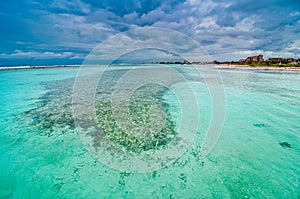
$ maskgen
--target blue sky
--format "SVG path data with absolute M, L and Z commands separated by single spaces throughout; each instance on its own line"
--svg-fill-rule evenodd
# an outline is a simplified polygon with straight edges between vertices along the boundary
M 80 64 L 85 57 L 95 46 L 109 37 L 121 32 L 140 27 L 154 27 L 167 28 L 178 31 L 187 35 L 198 42 L 209 54 L 213 59 L 222 60 L 238 60 L 247 56 L 262 53 L 267 57 L 300 57 L 300 0 L 265 0 L 261 1 L 253 0 L 168 0 L 161 1 L 147 0 L 134 1 L 130 0 L 26 0 L 22 1 L 16 0 L 0 0 L 0 23 L 1 27 L 0 36 L 1 47 L 0 52 L 0 65 L 32 65 L 55 64 Z

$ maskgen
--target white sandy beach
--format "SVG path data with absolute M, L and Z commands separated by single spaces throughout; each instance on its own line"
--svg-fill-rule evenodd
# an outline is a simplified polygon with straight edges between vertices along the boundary
M 267 70 L 272 70 L 289 71 L 300 71 L 300 67 L 283 67 L 267 66 L 257 66 L 241 65 L 237 65 L 225 64 L 221 64 L 216 66 L 218 67 L 216 68 L 231 68 L 246 69 L 250 69 Z

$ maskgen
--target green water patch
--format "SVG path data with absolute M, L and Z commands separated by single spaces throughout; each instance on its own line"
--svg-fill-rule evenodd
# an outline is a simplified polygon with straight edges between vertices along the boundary
M 251 198 L 299 198 L 299 134 L 299 113 L 298 109 L 299 89 L 298 75 L 287 78 L 277 78 L 277 74 L 271 74 L 275 81 L 271 84 L 260 73 L 261 79 L 243 79 L 244 85 L 253 85 L 252 82 L 257 82 L 257 92 L 250 92 L 242 87 L 226 87 L 228 112 L 222 136 L 212 152 L 204 159 L 199 159 L 197 155 L 201 147 L 209 121 L 202 125 L 197 133 L 195 141 L 187 151 L 171 165 L 150 173 L 141 174 L 120 172 L 103 164 L 91 155 L 81 142 L 72 119 L 72 82 L 63 81 L 47 82 L 46 94 L 42 93 L 39 100 L 33 94 L 31 102 L 39 102 L 23 109 L 35 108 L 19 116 L 19 108 L 16 114 L 2 118 L 1 167 L 1 189 L 0 198 L 71 198 L 75 196 L 79 198 Z M 146 95 L 147 97 L 135 99 L 134 96 L 145 95 L 142 88 L 131 97 L 129 105 L 129 115 L 134 123 L 146 126 L 152 124 L 153 112 L 151 102 L 157 107 L 161 106 L 166 119 L 163 126 L 167 125 L 169 112 L 171 111 L 173 119 L 177 117 L 173 98 L 167 98 L 163 90 Z M 103 86 L 97 90 L 96 100 L 96 106 L 105 107 L 112 111 L 109 97 L 112 87 L 106 85 L 112 84 L 113 74 L 106 73 L 109 78 L 101 82 Z M 202 112 L 201 118 L 210 118 L 208 112 L 204 111 L 209 105 L 208 95 L 198 89 L 197 93 Z M 228 85 L 236 85 L 241 74 L 225 73 L 224 79 L 228 81 Z M 276 91 L 284 90 L 288 96 L 281 97 L 282 92 L 262 93 L 261 89 L 267 90 L 268 86 L 273 86 Z M 20 96 L 15 95 L 6 98 L 17 105 Z M 22 74 L 18 79 L 28 80 L 28 74 Z M 161 93 L 171 103 L 167 103 L 160 97 Z M 112 142 L 122 148 L 122 145 L 113 140 Z M 119 73 L 115 70 L 115 76 L 120 77 Z M 2 85 L 12 85 L 10 81 Z M 33 91 L 23 89 L 25 93 Z M 7 142 L 13 138 L 13 144 Z M 45 81 L 44 77 L 36 80 Z M 97 117 L 103 118 L 104 114 Z M 14 93 L 20 92 L 16 89 Z M 4 108 L 6 103 L 2 102 Z
M 99 87 L 96 93 L 96 102 L 95 102 L 97 121 L 100 128 L 104 130 L 104 134 L 115 146 L 135 153 L 139 153 L 150 150 L 159 150 L 167 146 L 177 134 L 176 130 L 176 125 L 170 113 L 170 106 L 162 99 L 167 89 L 163 86 L 152 84 L 140 87 L 133 94 L 130 98 L 128 106 L 130 120 L 137 126 L 142 128 L 144 132 L 135 132 L 139 134 L 147 135 L 145 137 L 141 137 L 129 134 L 116 123 L 115 114 L 122 114 L 123 106 L 121 102 L 120 107 L 115 107 L 117 112 L 112 113 L 112 106 L 110 98 L 113 91 L 112 83 L 108 84 L 104 84 Z M 76 132 L 76 128 L 73 116 L 72 91 L 72 84 L 74 80 L 70 79 L 44 83 L 48 91 L 40 99 L 40 104 L 35 108 L 25 112 L 20 117 L 31 118 L 31 125 L 35 128 L 37 128 L 40 135 L 49 137 L 58 132 L 62 134 L 66 132 Z M 95 142 L 102 142 L 96 139 L 98 135 L 95 135 Z M 159 115 L 154 110 L 160 109 Z M 103 86 L 107 86 L 105 91 Z M 162 123 L 160 117 L 164 119 Z M 135 130 L 140 131 L 141 129 Z
M 115 145 L 135 153 L 139 153 L 150 150 L 159 150 L 162 148 L 167 146 L 177 134 L 175 130 L 176 125 L 171 116 L 169 109 L 169 105 L 162 100 L 162 96 L 165 88 L 155 85 L 150 85 L 139 88 L 132 96 L 129 101 L 129 119 L 139 127 L 144 127 L 142 132 L 136 132 L 136 134 L 130 134 L 120 127 L 114 117 L 114 114 L 123 114 L 124 107 L 119 107 L 115 108 L 120 112 L 113 112 L 112 109 L 111 101 L 100 102 L 96 104 L 96 113 L 99 124 L 103 130 L 106 137 Z M 164 122 L 158 121 L 159 117 L 157 113 L 153 113 L 154 107 L 158 108 L 163 111 Z M 141 133 L 147 136 L 143 137 L 135 136 Z M 159 128 L 159 132 L 152 131 Z M 136 131 L 140 131 L 142 129 L 136 129 Z
M 69 79 L 65 80 L 60 80 L 58 81 L 44 82 L 40 84 L 45 88 L 47 92 L 40 96 L 37 100 L 37 104 L 34 108 L 23 113 L 16 118 L 22 120 L 25 118 L 31 120 L 31 127 L 35 129 L 41 136 L 51 136 L 58 132 L 62 134 L 68 132 L 75 132 L 75 125 L 72 112 L 72 86 L 75 79 Z
M 57 108 L 51 108 L 49 111 L 49 104 L 44 105 L 36 109 L 26 112 L 26 113 L 31 115 L 32 119 L 32 124 L 36 126 L 37 125 L 38 125 L 44 129 L 50 131 L 59 126 L 69 127 L 67 128 L 73 129 L 76 127 L 75 126 L 72 114 L 72 105 L 73 104 L 69 103 Z

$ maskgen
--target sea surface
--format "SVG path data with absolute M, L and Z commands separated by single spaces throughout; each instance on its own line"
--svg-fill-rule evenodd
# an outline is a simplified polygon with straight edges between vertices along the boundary
M 300 170 L 300 71 L 270 71 L 247 69 L 219 69 L 225 92 L 225 116 L 221 135 L 212 151 L 204 158 L 199 158 L 198 154 L 212 118 L 212 99 L 206 83 L 195 70 L 191 70 L 188 66 L 174 65 L 173 67 L 188 78 L 195 92 L 199 108 L 199 125 L 193 142 L 184 154 L 171 164 L 154 171 L 143 173 L 124 172 L 104 164 L 88 150 L 79 135 L 72 114 L 72 92 L 79 68 L 63 68 L 8 70 L 0 70 L 0 198 L 140 198 L 292 198 L 300 198 L 299 176 Z M 158 103 L 161 103 L 167 113 L 168 126 L 162 131 L 168 138 L 161 136 L 158 141 L 149 140 L 148 144 L 132 142 L 121 142 L 114 133 L 116 129 L 113 125 L 107 133 L 120 147 L 123 143 L 124 150 L 130 150 L 134 153 L 139 153 L 144 150 L 159 150 L 166 147 L 178 129 L 180 116 L 179 103 L 173 93 L 164 89 L 157 97 Z M 96 96 L 99 110 L 97 115 L 101 125 L 110 124 L 110 115 L 103 111 L 107 109 L 106 99 L 114 88 L 112 84 L 133 67 L 131 66 L 112 66 L 105 74 L 103 81 L 99 85 Z M 188 102 L 190 97 L 180 82 L 173 85 Z M 148 101 L 138 105 L 136 111 L 148 111 Z M 147 93 L 147 89 L 153 89 L 153 87 L 141 88 L 141 93 Z M 135 117 L 137 124 L 140 117 Z M 155 67 L 147 64 L 148 68 Z

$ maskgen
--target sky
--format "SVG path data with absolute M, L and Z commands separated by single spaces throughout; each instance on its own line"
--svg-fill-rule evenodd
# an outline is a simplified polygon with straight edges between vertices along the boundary
M 0 0 L 0 7 L 0 40 L 1 44 L 0 53 L 0 65 L 40 65 L 63 64 L 81 64 L 84 59 L 97 45 L 115 35 L 124 32 L 143 27 L 150 27 L 165 28 L 180 32 L 194 40 L 206 51 L 213 60 L 226 61 L 242 59 L 252 55 L 263 54 L 265 58 L 274 57 L 300 57 L 300 0 L 294 0 L 207 0 L 166 0 L 162 1 L 148 0 L 30 0 Z M 200 61 L 196 54 L 192 61 Z

